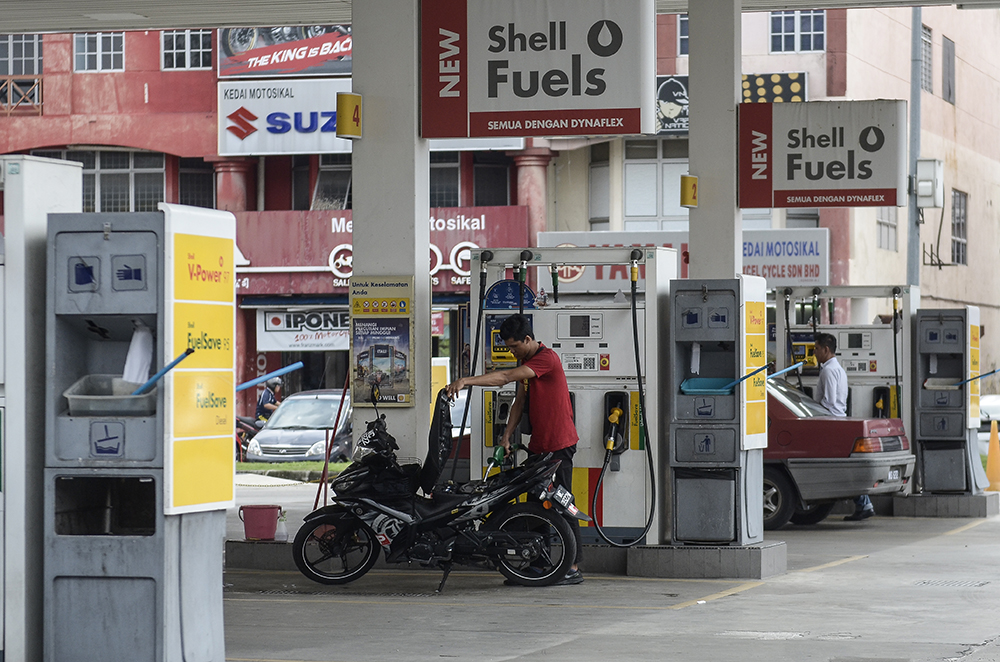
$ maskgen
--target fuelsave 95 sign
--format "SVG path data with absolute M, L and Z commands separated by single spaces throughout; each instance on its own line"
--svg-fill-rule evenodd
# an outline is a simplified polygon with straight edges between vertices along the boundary
M 872 101 L 745 104 L 739 105 L 739 206 L 743 208 L 899 206 L 905 204 L 906 146 L 906 102 L 897 100 Z
M 634 134 L 654 132 L 655 16 L 653 0 L 617 0 L 613 2 L 582 2 L 578 0 L 422 0 L 421 9 L 421 135 L 425 138 Z

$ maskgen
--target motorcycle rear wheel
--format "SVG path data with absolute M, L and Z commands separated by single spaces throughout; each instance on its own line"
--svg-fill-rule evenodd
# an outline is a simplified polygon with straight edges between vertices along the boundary
M 308 521 L 302 525 L 296 535 L 293 544 L 293 556 L 297 567 L 304 576 L 318 583 L 332 585 L 349 583 L 365 575 L 374 565 L 377 559 L 380 546 L 374 533 L 368 525 L 349 514 L 334 513 L 325 515 Z
M 534 558 L 526 559 L 516 554 L 505 554 L 494 557 L 497 567 L 504 576 L 512 582 L 524 586 L 548 586 L 562 579 L 572 566 L 576 553 L 576 541 L 569 524 L 563 517 L 543 508 L 539 503 L 517 503 L 502 511 L 490 516 L 485 525 L 488 529 L 518 534 L 539 533 L 544 538 L 541 553 Z

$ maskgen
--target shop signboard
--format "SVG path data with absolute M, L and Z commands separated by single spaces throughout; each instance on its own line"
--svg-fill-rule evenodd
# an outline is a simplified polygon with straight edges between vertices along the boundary
M 248 27 L 229 27 L 218 30 L 219 78 L 236 77 L 346 75 L 351 72 L 352 56 L 352 37 L 350 25 L 325 25 L 321 26 Z
M 262 308 L 257 310 L 256 320 L 257 334 L 257 350 L 262 352 L 271 351 L 290 352 L 303 351 L 329 351 L 348 350 L 350 345 L 349 314 L 345 308 L 320 308 L 300 309 L 276 308 L 272 309 Z
M 671 135 L 686 136 L 689 131 L 689 109 L 688 76 L 675 75 L 657 76 L 656 95 L 656 131 L 658 135 Z
M 906 102 L 898 100 L 836 101 L 793 103 L 748 103 L 739 105 L 739 144 L 738 151 L 739 207 L 746 208 L 903 206 L 906 202 Z
M 308 211 L 236 212 L 238 245 L 250 264 L 237 267 L 237 294 L 314 294 L 346 292 L 353 270 L 353 218 L 351 210 Z M 429 272 L 434 293 L 468 292 L 471 278 L 470 249 L 494 246 L 529 246 L 527 206 L 498 206 L 491 207 L 431 208 L 428 220 L 430 239 Z
M 655 132 L 655 9 L 653 0 L 623 0 L 616 2 L 580 2 L 576 0 L 548 0 L 542 3 L 519 0 L 421 0 L 421 135 L 425 138 L 472 137 L 612 135 L 650 133 Z
M 825 228 L 743 230 L 743 274 L 764 277 L 769 288 L 792 286 L 823 286 L 829 284 L 829 230 Z M 688 232 L 544 232 L 539 234 L 539 246 L 657 246 L 672 247 L 684 252 L 688 250 Z M 560 270 L 560 292 L 616 292 L 619 288 L 626 292 L 630 287 L 628 265 L 584 266 L 563 265 Z M 687 278 L 687 263 L 681 263 L 681 277 Z M 638 289 L 643 289 L 644 281 L 640 278 Z
M 218 154 L 224 156 L 343 153 L 351 151 L 350 141 L 336 136 L 336 93 L 352 91 L 352 81 L 348 79 L 276 79 L 220 81 L 218 85 Z

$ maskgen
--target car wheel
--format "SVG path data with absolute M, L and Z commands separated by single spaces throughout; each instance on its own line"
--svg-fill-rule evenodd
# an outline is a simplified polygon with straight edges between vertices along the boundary
M 763 524 L 765 530 L 775 530 L 785 525 L 794 514 L 797 500 L 795 491 L 790 481 L 782 470 L 774 467 L 765 467 L 763 479 Z
M 830 503 L 809 504 L 806 509 L 799 509 L 794 512 L 790 519 L 791 522 L 797 525 L 812 525 L 817 524 L 825 519 L 830 514 L 836 504 L 832 502 Z

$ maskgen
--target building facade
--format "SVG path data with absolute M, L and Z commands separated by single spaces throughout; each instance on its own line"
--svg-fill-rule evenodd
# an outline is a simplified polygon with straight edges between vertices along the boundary
M 0 36 L 0 153 L 27 153 L 81 161 L 87 211 L 145 211 L 164 201 L 231 210 L 239 221 L 238 325 L 241 382 L 280 366 L 304 359 L 291 388 L 340 387 L 347 375 L 346 332 L 340 325 L 351 275 L 351 155 L 349 146 L 223 150 L 224 137 L 251 132 L 322 133 L 306 108 L 266 121 L 250 100 L 220 116 L 223 92 L 246 80 L 277 90 L 308 78 L 342 85 L 350 76 L 350 26 Z M 744 101 L 910 99 L 910 34 L 921 30 L 921 157 L 944 162 L 944 207 L 921 209 L 919 274 L 923 307 L 980 306 L 983 331 L 982 372 L 1000 364 L 1000 283 L 990 267 L 997 258 L 1000 132 L 995 118 L 1000 95 L 1000 10 L 960 10 L 952 7 L 923 8 L 919 27 L 910 8 L 793 11 L 744 14 L 743 27 Z M 523 139 L 501 143 L 443 141 L 431 145 L 430 273 L 434 283 L 435 352 L 452 357 L 454 371 L 464 344 L 462 303 L 468 303 L 468 246 L 535 245 L 539 231 L 687 232 L 687 210 L 679 205 L 679 176 L 687 172 L 688 31 L 685 15 L 657 15 L 657 136 Z M 830 285 L 905 285 L 910 230 L 907 207 L 743 209 L 744 230 L 828 228 Z M 827 322 L 867 321 L 839 301 Z M 1000 391 L 1000 382 L 987 380 L 983 392 Z

